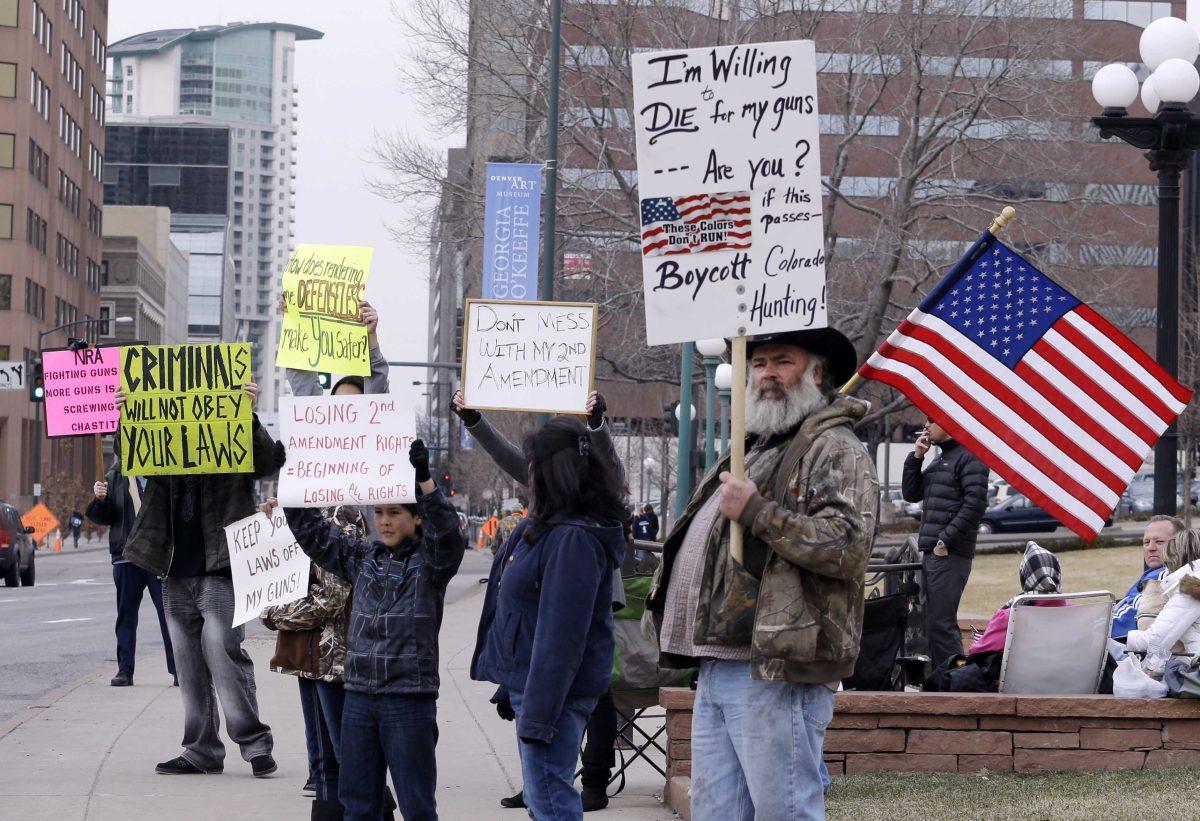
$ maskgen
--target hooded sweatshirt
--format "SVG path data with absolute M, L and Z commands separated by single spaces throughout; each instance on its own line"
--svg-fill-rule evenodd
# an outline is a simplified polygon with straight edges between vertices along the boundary
M 521 714 L 516 723 L 519 738 L 549 742 L 567 698 L 598 697 L 610 687 L 614 647 L 611 595 L 614 574 L 623 560 L 626 546 L 625 530 L 620 525 L 598 526 L 575 518 L 556 523 L 531 544 L 523 538 L 530 522 L 522 522 L 495 557 L 488 584 L 471 671 L 472 678 L 501 685 L 495 700 L 507 699 L 507 690 L 523 693 Z

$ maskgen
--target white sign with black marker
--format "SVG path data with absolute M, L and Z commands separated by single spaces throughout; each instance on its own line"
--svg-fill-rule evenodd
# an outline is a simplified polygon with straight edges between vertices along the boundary
M 826 326 L 825 267 L 815 53 L 812 41 L 786 42 L 636 53 L 632 57 L 638 176 L 648 343 L 667 344 L 718 336 L 730 337 Z
M 271 518 L 260 512 L 225 527 L 235 599 L 235 608 L 232 626 L 236 627 L 257 618 L 266 607 L 287 604 L 307 596 L 310 561 L 300 548 L 286 521 L 282 507 L 276 507 Z

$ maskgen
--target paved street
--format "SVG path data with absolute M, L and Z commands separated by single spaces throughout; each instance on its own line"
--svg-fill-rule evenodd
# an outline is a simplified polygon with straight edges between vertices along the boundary
M 116 672 L 116 649 L 114 629 L 116 602 L 107 542 L 81 542 L 81 550 L 56 554 L 38 551 L 35 587 L 0 588 L 0 683 L 0 725 L 46 693 L 103 668 L 109 677 Z M 137 680 L 147 679 L 159 683 L 167 676 L 160 632 L 152 602 L 147 595 L 143 600 L 139 623 Z M 447 600 L 452 601 L 475 588 L 490 566 L 490 554 L 468 553 L 458 576 L 451 583 Z M 247 624 L 247 635 L 270 635 L 257 621 Z

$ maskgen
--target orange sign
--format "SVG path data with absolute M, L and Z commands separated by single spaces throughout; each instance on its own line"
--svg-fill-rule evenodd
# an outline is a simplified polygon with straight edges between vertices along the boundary
M 24 525 L 34 528 L 33 538 L 36 543 L 41 543 L 48 534 L 60 527 L 60 523 L 51 510 L 44 503 L 39 503 L 21 517 Z

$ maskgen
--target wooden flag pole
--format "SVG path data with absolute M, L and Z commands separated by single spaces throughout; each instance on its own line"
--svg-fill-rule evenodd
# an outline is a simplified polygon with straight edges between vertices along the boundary
M 992 235 L 996 235 L 1016 217 L 1017 213 L 1016 209 L 1011 206 L 1005 206 L 1000 213 L 993 221 L 988 230 Z M 837 391 L 841 394 L 850 394 L 854 392 L 862 381 L 862 377 L 857 372 Z
M 745 421 L 746 363 L 747 340 L 746 336 L 737 336 L 732 341 L 731 397 L 730 402 L 731 427 L 730 434 L 730 471 L 734 478 L 741 479 L 745 477 Z M 734 520 L 731 524 L 730 539 L 730 554 L 733 560 L 739 564 L 743 563 L 743 534 L 742 525 Z

